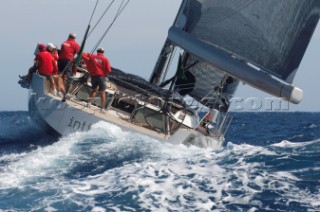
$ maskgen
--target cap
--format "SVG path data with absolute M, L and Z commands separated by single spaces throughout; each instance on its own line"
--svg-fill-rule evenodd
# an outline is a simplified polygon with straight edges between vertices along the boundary
M 97 52 L 99 52 L 104 53 L 104 49 L 101 47 L 100 46 L 97 50 Z
M 75 39 L 76 38 L 76 34 L 72 32 L 70 33 L 69 34 L 69 38 L 74 38 Z
M 39 49 L 41 51 L 45 50 L 46 46 L 46 45 L 42 43 L 41 45 L 40 43 L 38 47 Z
M 47 46 L 47 48 L 50 48 L 55 49 L 55 45 L 52 43 L 48 43 Z

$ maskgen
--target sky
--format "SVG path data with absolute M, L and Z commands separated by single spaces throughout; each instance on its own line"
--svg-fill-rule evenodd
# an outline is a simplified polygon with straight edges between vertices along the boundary
M 0 50 L 1 64 L 0 68 L 2 73 L 0 95 L 1 100 L 0 111 L 27 111 L 28 90 L 20 87 L 18 83 L 18 74 L 24 75 L 33 62 L 34 57 L 33 53 L 37 44 L 50 42 L 60 46 L 70 32 L 74 32 L 78 35 L 77 40 L 80 44 L 92 12 L 97 0 L 57 0 L 53 1 L 33 0 L 12 0 L 8 1 L 0 0 L 0 25 L 1 29 Z M 160 51 L 167 36 L 168 29 L 172 24 L 182 0 L 130 0 L 130 2 L 108 33 L 100 46 L 105 48 L 105 54 L 109 59 L 112 66 L 122 70 L 148 79 L 158 58 Z M 297 105 L 289 104 L 284 111 L 304 111 L 313 112 L 320 111 L 320 99 L 318 93 L 320 86 L 319 80 L 320 76 L 318 52 L 320 48 L 320 26 L 315 32 L 300 66 L 293 83 L 304 91 L 304 98 L 301 103 Z M 103 21 L 88 39 L 85 50 L 90 52 L 104 31 L 108 27 L 120 0 L 115 0 L 117 4 L 112 7 Z M 240 85 L 235 96 L 245 100 L 252 99 L 259 99 L 262 103 L 266 99 L 274 97 L 245 85 Z M 98 8 L 92 22 L 93 26 L 111 0 L 100 0 Z M 244 101 L 242 108 L 251 110 L 250 101 Z M 266 107 L 261 107 L 258 111 L 265 111 Z

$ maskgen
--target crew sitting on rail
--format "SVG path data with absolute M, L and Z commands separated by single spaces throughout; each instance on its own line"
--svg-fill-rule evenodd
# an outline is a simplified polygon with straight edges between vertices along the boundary
M 38 73 L 46 78 L 50 83 L 50 92 L 54 95 L 58 94 L 57 93 L 52 75 L 55 61 L 51 53 L 46 50 L 46 45 L 44 44 L 39 44 L 39 51 L 36 55 L 36 57 L 34 61 L 34 66 L 37 67 Z

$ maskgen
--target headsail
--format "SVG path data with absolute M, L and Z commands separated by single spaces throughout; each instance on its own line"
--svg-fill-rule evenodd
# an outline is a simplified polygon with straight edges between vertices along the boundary
M 168 38 L 171 42 L 185 50 L 195 58 L 202 62 L 199 65 L 207 64 L 216 70 L 228 74 L 237 79 L 245 82 L 259 89 L 279 97 L 282 97 L 292 102 L 297 103 L 302 99 L 302 91 L 299 89 L 290 85 L 292 81 L 314 31 L 319 19 L 320 9 L 320 1 L 316 0 L 301 1 L 301 0 L 224 0 L 189 0 L 183 2 L 182 6 L 174 24 L 170 29 Z

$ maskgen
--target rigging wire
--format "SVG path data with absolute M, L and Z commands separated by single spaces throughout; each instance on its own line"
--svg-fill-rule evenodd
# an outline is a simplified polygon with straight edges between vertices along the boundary
M 115 16 L 113 20 L 107 29 L 104 33 L 103 35 L 97 43 L 91 52 L 92 53 L 96 50 L 102 41 L 105 37 L 106 35 L 109 31 L 112 26 L 119 16 L 123 11 L 129 2 L 129 0 L 127 0 L 125 4 L 124 5 L 124 0 L 122 0 L 122 1 Z
M 114 0 L 112 0 L 112 1 L 108 6 L 106 9 L 100 17 L 99 19 L 92 29 L 89 33 L 88 38 L 90 36 L 93 31 L 94 31 L 97 26 L 101 21 L 102 19 L 106 14 L 114 2 Z
M 96 9 L 99 2 L 99 0 L 97 0 L 96 3 L 96 4 L 93 11 L 90 19 L 88 25 L 91 25 L 91 22 Z
M 128 4 L 130 0 L 126 0 L 126 3 L 125 0 L 122 0 L 122 1 L 115 16 L 113 20 L 102 36 L 96 44 L 92 50 L 91 53 L 95 53 L 94 52 L 98 47 L 105 37 L 117 19 L 123 11 Z
M 90 29 L 91 25 L 90 25 L 95 12 L 98 4 L 99 2 L 99 0 L 97 0 L 93 11 L 86 30 L 81 44 L 80 49 L 74 62 L 75 66 L 78 66 L 80 64 L 82 56 L 82 52 L 83 52 L 86 41 L 88 37 L 88 33 Z M 64 68 L 63 73 L 65 70 Z

